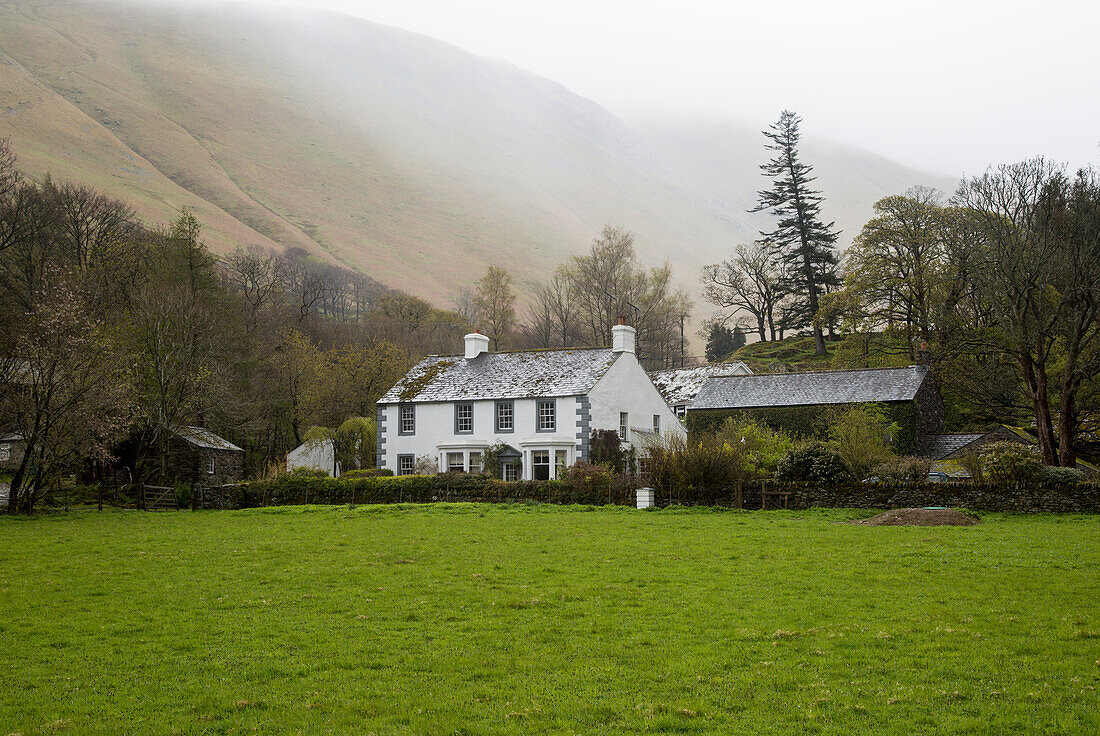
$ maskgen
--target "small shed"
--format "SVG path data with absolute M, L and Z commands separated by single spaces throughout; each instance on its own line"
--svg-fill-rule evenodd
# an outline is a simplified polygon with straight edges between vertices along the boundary
M 288 473 L 301 468 L 320 470 L 337 479 L 342 473 L 342 468 L 336 458 L 334 442 L 330 439 L 311 442 L 307 442 L 292 450 L 287 454 L 286 467 Z
M 14 469 L 18 467 L 22 461 L 25 453 L 26 443 L 24 437 L 19 434 L 9 434 L 0 437 L 0 469 Z
M 244 477 L 244 450 L 207 429 L 193 426 L 175 426 L 170 429 L 167 454 L 164 459 L 164 483 L 183 482 L 211 487 L 238 482 Z

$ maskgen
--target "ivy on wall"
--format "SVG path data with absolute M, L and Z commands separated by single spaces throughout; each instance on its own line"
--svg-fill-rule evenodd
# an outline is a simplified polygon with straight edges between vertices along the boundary
M 741 419 L 750 418 L 777 431 L 782 431 L 795 438 L 808 439 L 813 438 L 822 439 L 826 437 L 830 423 L 838 412 L 856 406 L 880 409 L 889 422 L 897 423 L 899 430 L 892 443 L 892 450 L 899 455 L 908 455 L 916 452 L 919 444 L 918 411 L 915 402 L 899 402 L 834 405 L 817 405 L 739 409 L 688 410 L 686 420 L 689 436 L 714 432 L 718 431 L 727 418 Z

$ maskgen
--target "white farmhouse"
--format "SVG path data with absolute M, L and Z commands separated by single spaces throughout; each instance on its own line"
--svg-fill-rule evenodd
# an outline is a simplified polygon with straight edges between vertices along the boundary
M 421 361 L 378 401 L 378 464 L 399 474 L 411 474 L 418 458 L 429 455 L 436 463 L 439 471 L 480 472 L 485 449 L 502 442 L 501 477 L 506 480 L 554 479 L 577 460 L 589 460 L 589 441 L 593 429 L 616 430 L 624 443 L 637 444 L 646 434 L 684 433 L 684 429 L 635 356 L 635 328 L 622 324 L 614 326 L 612 348 L 543 350 L 489 353 L 489 338 L 478 333 L 466 334 L 464 356 L 431 356 Z

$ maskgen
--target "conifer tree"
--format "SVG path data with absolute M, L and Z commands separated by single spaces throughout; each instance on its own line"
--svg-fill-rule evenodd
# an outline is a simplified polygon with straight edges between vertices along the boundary
M 826 351 L 821 327 L 815 319 L 820 295 L 829 287 L 839 284 L 835 246 L 838 235 L 833 222 L 824 225 L 820 218 L 820 205 L 823 200 L 819 191 L 809 187 L 813 181 L 812 166 L 802 163 L 798 157 L 799 125 L 802 119 L 792 111 L 784 110 L 779 120 L 763 133 L 769 140 L 765 148 L 776 153 L 775 157 L 761 167 L 765 176 L 773 180 L 771 187 L 758 192 L 758 203 L 752 212 L 766 211 L 778 218 L 777 227 L 771 232 L 761 231 L 762 237 L 778 248 L 782 259 L 787 264 L 790 281 L 788 286 L 801 308 L 801 321 L 812 326 L 817 355 L 825 355 Z

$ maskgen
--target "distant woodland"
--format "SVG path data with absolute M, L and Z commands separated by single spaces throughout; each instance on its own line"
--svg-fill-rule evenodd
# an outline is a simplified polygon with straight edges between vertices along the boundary
M 22 178 L 7 141 L 0 145 L 0 432 L 24 436 L 29 449 L 11 484 L 32 502 L 62 475 L 111 465 L 113 449 L 123 440 L 140 449 L 132 472 L 141 478 L 147 458 L 166 442 L 171 426 L 203 425 L 246 449 L 247 474 L 261 474 L 302 441 L 313 427 L 334 428 L 353 416 L 373 420 L 375 400 L 424 355 L 459 353 L 464 333 L 480 328 L 502 349 L 609 344 L 609 326 L 621 314 L 638 327 L 640 356 L 653 368 L 679 362 L 682 320 L 691 308 L 686 296 L 672 286 L 668 266 L 648 269 L 637 264 L 630 233 L 608 226 L 585 254 L 562 264 L 528 312 L 518 316 L 510 272 L 495 265 L 467 289 L 454 310 L 442 310 L 346 268 L 322 262 L 297 249 L 280 252 L 242 247 L 219 259 L 204 246 L 201 223 L 186 209 L 172 223 L 154 228 L 140 223 L 128 205 L 80 184 L 48 180 L 40 185 Z

